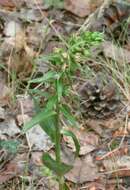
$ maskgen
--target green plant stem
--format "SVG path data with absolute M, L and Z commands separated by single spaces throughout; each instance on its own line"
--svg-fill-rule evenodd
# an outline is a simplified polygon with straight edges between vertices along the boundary
M 59 190 L 64 190 L 64 177 L 63 176 L 59 176 Z
M 59 104 L 57 101 L 56 110 L 57 115 L 56 122 L 56 142 L 55 146 L 56 150 L 56 160 L 59 164 L 61 162 L 60 151 L 61 150 L 60 143 L 61 138 L 60 129 L 60 124 L 59 126 L 60 122 L 60 115 Z
M 60 156 L 61 148 L 60 142 L 61 140 L 60 125 L 60 112 L 59 103 L 57 99 L 56 110 L 57 114 L 56 123 L 56 142 L 55 146 L 56 150 L 56 161 L 59 163 L 61 163 L 61 154 Z M 58 176 L 59 188 L 59 190 L 64 190 L 64 180 L 63 176 Z

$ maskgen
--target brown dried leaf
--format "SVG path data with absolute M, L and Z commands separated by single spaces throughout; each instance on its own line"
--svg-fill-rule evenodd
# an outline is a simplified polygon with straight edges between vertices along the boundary
M 19 51 L 24 48 L 25 42 L 25 33 L 24 35 L 23 31 L 18 31 L 18 33 L 15 33 L 14 36 L 5 38 L 3 43 L 1 45 L 2 58 L 7 61 L 9 56 L 10 56 L 13 49 L 15 49 L 15 51 Z
M 13 30 L 10 25 L 6 32 L 8 33 L 6 34 L 12 37 L 5 38 L 5 40 L 2 45 L 2 58 L 5 64 L 7 65 L 10 72 L 12 71 L 16 73 L 17 77 L 18 77 L 22 80 L 23 80 L 32 73 L 33 65 L 33 61 L 32 61 L 35 55 L 35 54 L 31 48 L 27 45 L 26 38 L 25 34 L 23 30 L 19 28 L 18 31 L 15 31 L 15 22 L 12 22 L 12 23 L 14 27 Z
M 105 160 L 103 162 L 104 167 L 106 172 L 108 172 L 108 173 L 113 175 L 111 176 L 117 176 L 121 177 L 130 176 L 130 157 L 125 155 L 124 156 L 120 156 L 119 158 L 119 156 L 114 158 L 114 161 L 113 159 Z
M 31 159 L 32 163 L 36 165 L 37 166 L 43 166 L 42 157 L 43 153 L 41 152 L 32 152 L 31 155 Z
M 34 8 L 39 7 L 37 8 L 41 7 L 40 8 L 43 6 L 44 0 L 30 0 L 32 1 L 26 0 L 21 0 L 25 2 L 28 8 Z
M 0 6 L 8 7 L 12 8 L 15 7 L 15 4 L 13 0 L 0 0 Z
M 0 98 L 0 105 L 2 106 L 9 105 L 11 98 L 11 91 L 4 83 L 3 84 L 1 80 L 0 85 L 0 93 L 1 91 Z
M 35 21 L 33 22 L 38 22 L 42 20 L 45 14 L 47 17 L 47 13 L 46 12 L 42 12 L 42 15 L 41 12 L 38 10 L 40 9 L 22 9 L 20 15 L 21 13 L 20 18 L 25 21 L 30 22 Z
M 16 170 L 17 168 L 16 163 L 13 163 L 9 165 L 8 163 L 6 170 L 4 172 L 0 173 L 0 184 L 4 183 L 15 176 L 16 174 Z M 15 170 L 15 174 L 14 172 Z
M 26 164 L 27 156 L 26 154 L 20 154 L 22 155 L 17 155 L 16 158 L 15 158 L 7 164 L 4 170 L 3 169 L 1 173 L 0 171 L 0 184 L 7 182 L 7 181 L 15 176 L 20 175 L 24 175 L 25 173 Z
M 105 128 L 114 129 L 115 130 L 120 128 L 124 128 L 124 124 L 125 124 L 123 120 L 124 119 L 118 118 L 111 118 L 108 120 L 104 121 L 104 123 L 102 124 Z
M 74 163 L 74 167 L 73 168 L 70 172 L 65 175 L 66 179 L 75 183 L 81 184 L 82 183 L 90 181 L 93 181 L 99 178 L 99 176 L 96 166 L 93 161 L 92 157 L 90 155 L 86 155 L 84 159 L 77 158 Z
M 11 10 L 15 8 L 19 8 L 24 4 L 24 0 L 0 0 L 0 6 L 1 6 L 5 8 L 10 10 L 11 8 Z
M 31 146 L 33 150 L 38 151 L 49 151 L 53 146 L 53 145 L 49 137 L 43 130 L 39 125 L 37 125 L 35 126 L 27 132 L 27 134 L 29 142 L 30 148 Z
M 5 113 L 5 109 L 1 107 L 0 108 L 0 122 L 5 120 L 5 116 L 6 118 Z
M 104 41 L 102 46 L 103 48 L 103 52 L 106 57 L 109 58 L 114 59 L 112 60 L 116 61 L 121 64 L 124 63 L 130 63 L 130 52 L 127 50 L 120 47 L 115 46 L 112 42 L 106 41 Z
M 92 12 L 98 7 L 102 4 L 103 0 L 82 0 L 82 2 L 79 0 L 65 0 L 65 9 L 75 14 L 80 17 L 84 17 L 89 15 Z
M 4 35 L 8 37 L 16 37 L 16 35 L 20 32 L 21 32 L 22 29 L 21 24 L 12 20 L 8 22 L 5 24 L 4 33 Z M 20 34 L 21 36 L 21 33 Z
M 124 124 L 125 126 L 124 120 L 120 118 L 109 118 L 111 119 L 103 120 L 98 120 L 88 119 L 86 123 L 87 126 L 85 127 L 88 127 L 92 129 L 98 134 L 101 136 L 106 136 L 104 129 L 106 129 L 106 133 L 109 129 L 109 132 L 112 131 L 110 132 L 122 129 L 124 129 Z
M 19 127 L 20 126 L 21 126 L 26 122 L 30 121 L 30 117 L 28 115 L 24 114 L 18 114 L 16 117 L 16 121 Z
M 4 135 L 5 134 L 9 136 L 9 137 L 13 137 L 15 135 L 20 133 L 20 130 L 17 126 L 14 119 L 10 118 L 6 118 L 6 120 L 5 121 L 0 123 L 0 134 Z
M 86 126 L 84 127 L 89 128 L 95 131 L 98 135 L 103 136 L 104 130 L 102 129 L 102 125 L 101 124 L 105 121 L 101 121 L 92 119 L 88 119 L 86 122 Z
M 78 154 L 83 155 L 84 155 L 89 153 L 96 149 L 97 145 L 98 147 L 99 137 L 97 135 L 91 132 L 87 132 L 86 130 L 82 130 L 72 129 L 72 132 L 75 134 L 79 141 L 80 145 L 80 153 Z M 72 150 L 75 151 L 75 146 L 73 140 L 71 138 L 64 136 L 64 139 L 69 147 L 71 147 Z
M 20 115 L 21 113 L 26 117 L 24 118 L 28 118 L 24 115 L 32 116 L 34 113 L 34 105 L 33 101 L 30 96 L 26 95 L 28 96 L 22 95 L 17 95 L 17 104 L 19 112 Z
M 105 185 L 103 183 L 93 182 L 92 183 L 91 182 L 89 186 L 88 184 L 88 190 L 96 190 L 100 189 L 101 190 L 105 190 Z

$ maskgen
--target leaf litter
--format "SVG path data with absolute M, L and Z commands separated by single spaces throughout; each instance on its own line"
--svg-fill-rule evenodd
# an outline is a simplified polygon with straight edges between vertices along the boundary
M 24 96 L 27 92 L 27 80 L 30 80 L 36 70 L 38 75 L 42 75 L 48 70 L 50 66 L 47 62 L 37 59 L 38 56 L 43 54 L 46 55 L 52 53 L 55 49 L 64 46 L 57 36 L 60 34 L 60 38 L 68 36 L 71 33 L 79 32 L 80 29 L 96 31 L 104 31 L 105 35 L 105 40 L 100 48 L 94 51 L 93 58 L 101 73 L 105 72 L 101 68 L 101 61 L 99 58 L 100 54 L 103 59 L 107 60 L 112 63 L 115 62 L 119 66 L 123 67 L 125 62 L 129 65 L 129 35 L 121 35 L 125 33 L 120 23 L 126 23 L 128 27 L 126 26 L 127 34 L 129 34 L 129 22 L 128 17 L 130 10 L 129 5 L 118 0 L 112 1 L 94 1 L 84 0 L 81 4 L 81 1 L 65 0 L 65 4 L 63 9 L 53 9 L 47 5 L 42 0 L 32 1 L 23 0 L 21 1 L 4 0 L 0 2 L 0 33 L 1 39 L 0 44 L 1 48 L 0 55 L 1 66 L 0 79 L 0 142 L 12 142 L 12 140 L 20 140 L 20 147 L 15 154 L 6 150 L 7 146 L 3 146 L 0 151 L 1 158 L 0 163 L 0 184 L 0 188 L 7 189 L 10 187 L 15 179 L 21 186 L 21 176 L 27 178 L 29 183 L 27 189 L 31 187 L 32 180 L 35 176 L 34 184 L 37 189 L 58 189 L 56 182 L 50 173 L 50 181 L 47 176 L 42 177 L 44 173 L 42 169 L 41 156 L 43 152 L 52 151 L 53 147 L 48 136 L 44 133 L 40 127 L 35 127 L 26 134 L 26 138 L 20 135 L 24 122 L 30 119 L 35 113 L 33 102 L 29 96 Z M 120 189 L 124 187 L 128 189 L 130 187 L 129 180 L 130 175 L 129 172 L 129 133 L 130 129 L 129 122 L 129 114 L 126 121 L 126 105 L 129 104 L 129 96 L 127 95 L 127 100 L 121 96 L 120 98 L 124 107 L 119 110 L 113 111 L 113 116 L 106 118 L 93 117 L 87 114 L 86 118 L 80 114 L 79 119 L 80 129 L 71 128 L 78 138 L 81 147 L 80 152 L 80 156 L 74 160 L 74 145 L 72 141 L 69 137 L 64 137 L 62 140 L 67 149 L 68 155 L 64 154 L 63 159 L 69 164 L 74 163 L 73 169 L 65 175 L 68 184 L 74 189 L 88 189 L 92 190 L 101 189 L 116 189 L 117 184 L 116 177 L 119 181 L 118 185 Z M 93 79 L 87 81 L 87 93 L 90 89 L 89 100 L 93 95 L 93 86 Z M 126 81 L 122 84 L 122 80 L 118 81 L 118 87 L 122 88 L 126 87 L 126 82 L 130 82 L 128 76 Z M 97 109 L 97 102 L 91 101 L 91 110 Z M 20 79 L 20 84 L 16 89 L 16 78 Z M 108 94 L 112 93 L 112 86 L 111 83 L 108 89 Z M 105 87 L 98 86 L 101 93 Z M 81 82 L 78 78 L 77 83 L 81 88 Z M 11 100 L 14 93 L 15 86 L 15 99 Z M 47 99 L 44 97 L 39 101 L 43 102 Z M 95 70 L 95 66 L 91 65 L 91 69 Z M 37 89 L 37 85 L 34 84 L 33 88 Z M 89 60 L 84 63 L 88 66 Z M 117 45 L 118 41 L 120 44 L 120 49 Z M 103 105 L 100 101 L 98 105 L 102 106 Z M 48 90 L 47 85 L 44 90 Z M 35 59 L 36 69 L 34 66 Z M 63 152 L 66 150 L 64 146 Z M 105 114 L 106 108 L 103 111 Z M 17 184 L 15 189 L 18 189 Z M 112 73 L 109 71 L 109 75 Z M 86 108 L 85 112 L 88 112 Z

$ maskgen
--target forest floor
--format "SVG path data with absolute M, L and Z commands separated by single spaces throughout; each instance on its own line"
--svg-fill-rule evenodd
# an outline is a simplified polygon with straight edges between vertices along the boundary
M 65 174 L 65 178 L 67 185 L 70 190 L 117 190 L 130 190 L 130 86 L 130 0 L 123 1 L 117 0 L 83 0 L 51 0 L 0 0 L 0 105 L 0 190 L 58 190 L 58 184 L 53 173 L 45 167 L 41 158 L 44 153 L 49 152 L 52 156 L 54 153 L 54 145 L 47 134 L 42 130 L 38 124 L 24 134 L 22 132 L 23 127 L 35 114 L 35 106 L 33 96 L 39 100 L 40 106 L 44 108 L 48 92 L 53 91 L 48 84 L 39 83 L 30 81 L 46 75 L 44 74 L 53 69 L 51 64 L 43 58 L 49 56 L 54 52 L 58 52 L 61 47 L 64 51 L 63 55 L 66 59 L 67 54 L 66 47 L 72 49 L 71 44 L 68 45 L 68 41 L 74 37 L 74 45 L 80 49 L 71 52 L 80 67 L 76 68 L 73 75 L 71 98 L 68 102 L 68 106 L 74 117 L 70 118 L 72 125 L 68 123 L 63 115 L 62 121 L 63 127 L 69 126 L 69 130 L 75 134 L 80 144 L 80 149 L 79 156 L 73 160 L 75 147 L 71 138 L 64 136 L 61 141 L 62 153 L 62 159 L 69 164 L 73 164 L 72 170 Z M 81 49 L 80 40 L 87 44 L 89 40 L 93 40 L 92 34 L 100 36 L 101 43 L 97 44 L 91 44 L 92 48 Z M 78 127 L 73 127 L 75 120 Z M 84 34 L 89 36 L 81 38 Z

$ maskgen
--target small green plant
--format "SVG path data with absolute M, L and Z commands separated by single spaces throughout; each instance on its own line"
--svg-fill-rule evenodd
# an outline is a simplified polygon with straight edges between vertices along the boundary
M 44 0 L 44 2 L 47 6 L 57 8 L 61 8 L 61 10 L 64 6 L 64 0 Z
M 9 153 L 13 153 L 13 154 L 17 153 L 18 147 L 19 149 L 20 142 L 15 140 L 10 140 L 4 141 L 6 140 L 0 140 L 0 149 L 3 149 L 9 152 Z
M 25 125 L 23 131 L 25 132 L 36 124 L 40 124 L 41 128 L 46 132 L 55 146 L 55 159 L 50 156 L 49 153 L 44 153 L 42 158 L 45 166 L 46 166 L 56 174 L 59 185 L 59 190 L 67 190 L 68 188 L 65 183 L 64 179 L 64 175 L 71 170 L 73 166 L 63 163 L 61 157 L 61 139 L 63 135 L 69 136 L 73 139 L 76 149 L 75 153 L 75 157 L 79 155 L 80 146 L 78 141 L 75 135 L 69 130 L 64 130 L 62 126 L 62 120 L 63 116 L 66 120 L 66 123 L 75 127 L 77 124 L 76 120 L 72 113 L 70 108 L 68 105 L 69 99 L 72 99 L 72 93 L 71 95 L 72 90 L 73 78 L 74 78 L 76 69 L 81 67 L 80 62 L 77 61 L 76 54 L 78 53 L 79 56 L 86 59 L 90 53 L 90 48 L 98 44 L 102 41 L 102 35 L 99 33 L 86 32 L 79 35 L 74 35 L 68 39 L 68 45 L 66 49 L 56 49 L 51 55 L 42 57 L 40 59 L 48 61 L 51 63 L 51 70 L 50 70 L 40 78 L 32 79 L 30 83 L 40 84 L 48 87 L 48 91 L 45 95 L 46 99 L 45 103 L 44 108 L 41 108 L 38 99 L 34 95 L 34 100 L 36 107 L 37 113 L 35 117 L 29 122 Z M 38 94 L 41 94 L 41 92 L 38 91 Z M 87 50 L 87 55 L 86 53 Z

